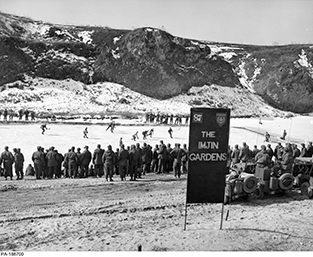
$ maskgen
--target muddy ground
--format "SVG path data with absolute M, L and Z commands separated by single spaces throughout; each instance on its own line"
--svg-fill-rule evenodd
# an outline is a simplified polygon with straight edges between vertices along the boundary
M 220 227 L 222 204 L 201 204 L 188 206 L 187 231 L 183 230 L 184 224 L 186 189 L 186 174 L 179 180 L 174 178 L 173 174 L 164 174 L 158 175 L 149 173 L 138 181 L 120 181 L 116 175 L 113 182 L 106 182 L 104 178 L 36 180 L 32 177 L 28 177 L 24 180 L 5 181 L 1 177 L 0 186 L 0 251 L 12 250 L 27 251 L 138 251 L 138 245 L 142 246 L 142 251 L 313 251 L 313 220 L 312 201 L 295 190 L 286 195 L 268 195 L 261 200 L 251 197 L 245 201 L 239 199 L 225 207 L 222 231 Z M 225 220 L 227 211 L 229 211 L 227 220 Z

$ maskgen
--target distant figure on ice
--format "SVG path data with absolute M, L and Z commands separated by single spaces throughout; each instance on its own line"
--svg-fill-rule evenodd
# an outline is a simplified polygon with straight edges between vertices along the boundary
M 261 120 L 261 118 L 259 118 L 259 124 L 262 125 L 263 124 Z
M 142 132 L 143 138 L 144 141 L 147 137 L 149 130 L 144 131 Z
M 83 138 L 88 138 L 88 129 L 87 126 L 83 132 Z
M 269 133 L 267 131 L 265 134 L 265 142 L 269 142 L 271 138 Z
M 172 139 L 173 137 L 172 136 L 172 132 L 173 132 L 172 128 L 170 127 L 168 131 L 169 134 Z
M 154 129 L 152 129 L 154 128 L 150 129 L 150 132 L 146 135 L 150 135 L 150 137 L 151 139 L 154 132 Z
M 45 131 L 50 129 L 48 127 L 47 129 L 47 124 L 44 124 L 39 127 L 42 129 L 42 133 L 43 135 Z
M 285 140 L 287 133 L 285 129 L 284 128 L 283 135 L 281 138 L 283 140 Z
M 109 128 L 112 133 L 114 132 L 115 125 L 116 127 L 114 120 L 112 120 L 108 127 L 107 126 L 106 132 Z
M 132 136 L 132 140 L 136 141 L 136 139 L 139 139 L 138 135 L 138 131 L 133 135 Z
M 119 146 L 121 147 L 123 144 L 124 146 L 123 142 L 123 138 L 121 137 L 119 141 Z

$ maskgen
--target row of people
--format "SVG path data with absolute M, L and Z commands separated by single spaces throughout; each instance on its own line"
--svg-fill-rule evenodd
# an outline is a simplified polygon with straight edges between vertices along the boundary
M 285 143 L 285 147 L 279 142 L 273 150 L 270 144 L 266 146 L 262 144 L 259 150 L 255 144 L 253 151 L 251 151 L 245 142 L 241 148 L 242 149 L 238 149 L 238 145 L 235 145 L 235 148 L 231 150 L 231 167 L 235 167 L 237 163 L 242 162 L 248 162 L 248 160 L 256 164 L 256 168 L 272 168 L 273 172 L 273 175 L 279 177 L 283 173 L 287 172 L 291 173 L 293 169 L 297 174 L 297 170 L 294 165 L 296 157 L 313 157 L 313 147 L 312 142 L 308 142 L 307 148 L 303 142 L 301 145 L 301 149 L 298 148 L 296 144 Z
M 3 120 L 13 120 L 14 117 L 18 117 L 19 120 L 22 120 L 23 118 L 23 116 L 25 116 L 25 120 L 28 121 L 30 117 L 31 122 L 35 120 L 35 113 L 34 111 L 30 111 L 26 109 L 26 110 L 21 109 L 17 112 L 12 111 L 14 110 L 3 109 L 5 110 L 0 110 L 0 117 L 1 115 L 3 116 Z
M 144 142 L 142 147 L 137 143 L 126 148 L 120 141 L 120 147 L 114 152 L 111 145 L 107 145 L 107 150 L 102 149 L 100 143 L 92 154 L 89 150 L 89 146 L 85 146 L 83 151 L 79 148 L 71 147 L 68 152 L 63 155 L 56 150 L 53 146 L 46 150 L 42 147 L 38 146 L 36 151 L 31 156 L 34 166 L 34 173 L 37 179 L 48 179 L 65 177 L 72 178 L 81 178 L 90 176 L 99 177 L 105 176 L 106 179 L 112 181 L 114 173 L 119 175 L 122 181 L 126 179 L 126 175 L 130 175 L 130 180 L 135 180 L 148 172 L 163 173 L 168 173 L 175 170 L 175 177 L 180 178 L 182 172 L 187 173 L 187 159 L 188 151 L 185 143 L 182 149 L 179 143 L 172 149 L 170 144 L 165 145 L 161 139 L 159 146 L 157 144 L 154 149 L 149 145 Z M 21 154 L 20 149 L 17 149 L 17 153 L 12 154 L 6 145 L 5 150 L 1 155 L 0 166 L 3 162 L 5 179 L 13 177 L 12 166 L 14 163 L 17 179 L 22 179 L 24 175 L 23 172 L 24 158 L 18 158 L 16 154 Z M 26 168 L 31 169 L 31 165 Z M 32 171 L 27 171 L 27 173 L 32 173 Z
M 241 162 L 246 162 L 250 159 L 254 158 L 257 154 L 259 152 L 263 149 L 259 149 L 256 144 L 252 150 L 248 146 L 244 141 L 241 149 L 237 143 L 234 147 L 235 148 L 230 149 L 230 153 L 231 161 L 234 164 Z M 293 158 L 300 157 L 312 157 L 313 155 L 313 147 L 312 142 L 308 142 L 307 146 L 303 143 L 301 144 L 301 148 L 300 150 L 296 144 L 294 144 L 286 143 L 286 147 L 289 149 L 292 154 Z M 265 147 L 266 152 L 269 154 L 271 161 L 274 156 L 277 160 L 281 160 L 284 152 L 284 147 L 280 142 L 275 146 L 274 150 L 271 145 L 272 144 L 268 144 Z
M 169 115 L 170 114 L 164 114 L 156 113 L 158 114 L 150 113 L 146 113 L 146 117 L 145 118 L 147 123 L 167 124 L 181 125 L 183 124 L 188 125 L 190 116 L 188 115 L 183 115 L 185 116 L 179 115 L 174 116 L 173 114 Z M 184 124 L 183 121 L 183 117 L 184 119 Z

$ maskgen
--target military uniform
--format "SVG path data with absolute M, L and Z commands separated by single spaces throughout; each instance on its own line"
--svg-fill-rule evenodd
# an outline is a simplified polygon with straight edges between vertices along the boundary
M 105 175 L 106 179 L 112 181 L 113 181 L 113 178 L 114 166 L 116 162 L 116 158 L 115 154 L 110 147 L 103 153 L 102 160 L 103 164 L 104 162 Z
M 50 148 L 46 156 L 47 162 L 47 166 L 48 170 L 47 177 L 48 179 L 52 179 L 53 177 L 53 175 L 57 175 L 57 168 L 58 164 L 57 155 L 55 151 L 54 152 L 54 148 Z
M 21 153 L 19 149 L 18 149 L 14 155 L 14 160 L 15 160 L 14 162 L 15 170 L 17 178 L 18 179 L 23 179 L 24 175 L 23 171 L 24 157 L 22 153 Z
M 89 148 L 85 146 L 85 150 L 82 152 L 80 162 L 81 162 L 82 176 L 83 177 L 87 177 L 88 175 L 88 168 L 92 158 L 92 154 L 91 153 L 88 149 Z
M 181 174 L 182 157 L 186 154 L 184 150 L 180 148 L 180 147 L 179 143 L 170 153 L 173 158 L 174 158 L 173 165 L 173 169 L 175 173 L 175 177 L 176 177 L 180 178 Z
M 72 149 L 71 152 L 69 152 L 67 156 L 66 156 L 68 164 L 68 174 L 70 178 L 73 178 L 76 171 L 77 171 L 78 159 L 77 155 L 74 151 L 74 149 Z
M 36 152 L 34 152 L 32 156 L 32 160 L 34 163 L 34 167 L 35 171 L 36 179 L 41 179 L 41 177 L 43 173 L 45 160 L 44 159 L 44 154 L 40 149 L 40 147 L 38 147 Z
M 93 158 L 94 170 L 95 170 L 94 172 L 96 177 L 99 176 L 99 177 L 103 176 L 103 164 L 102 157 L 104 152 L 103 148 L 102 150 L 100 144 L 97 149 L 96 148 L 93 154 Z
M 121 151 L 120 149 L 117 159 L 118 167 L 121 180 L 126 180 L 125 176 L 127 171 L 127 165 L 129 157 L 129 152 L 127 150 L 126 151 L 122 145 Z
M 12 166 L 14 162 L 14 157 L 12 153 L 7 149 L 9 148 L 5 148 L 5 151 L 1 154 L 0 159 L 0 166 L 3 162 L 4 168 L 4 176 L 6 180 L 8 176 L 9 177 L 10 177 L 12 181 L 13 177 Z

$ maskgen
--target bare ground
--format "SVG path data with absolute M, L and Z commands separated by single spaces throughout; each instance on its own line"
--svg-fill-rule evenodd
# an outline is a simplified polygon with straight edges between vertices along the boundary
M 103 178 L 43 180 L 39 181 L 29 176 L 23 181 L 0 181 L 0 251 L 12 250 L 29 251 L 136 251 L 141 244 L 143 251 L 313 251 L 313 222 L 312 201 L 295 190 L 287 195 L 270 195 L 261 200 L 251 198 L 246 201 L 238 200 L 225 207 L 222 230 L 220 230 L 221 210 L 222 204 L 202 204 L 188 206 L 187 231 L 183 231 L 184 223 L 186 188 L 186 175 L 180 180 L 176 180 L 172 174 L 161 175 L 149 174 L 137 182 L 125 181 L 120 181 L 116 175 L 113 182 L 106 182 Z M 227 220 L 225 220 L 227 211 L 230 211 Z

